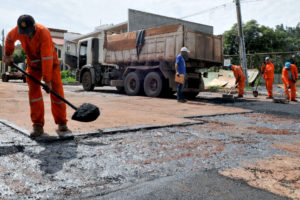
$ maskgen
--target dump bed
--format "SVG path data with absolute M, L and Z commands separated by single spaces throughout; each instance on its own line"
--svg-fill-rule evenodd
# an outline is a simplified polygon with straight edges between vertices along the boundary
M 130 32 L 121 34 L 109 35 L 106 38 L 104 49 L 105 54 L 104 59 L 105 62 L 114 64 L 121 63 L 148 62 L 153 62 L 166 61 L 173 62 L 180 51 L 181 47 L 186 46 L 191 51 L 189 57 L 193 60 L 218 64 L 223 64 L 222 41 L 222 36 L 216 36 L 202 33 L 191 30 L 187 30 L 184 25 L 171 25 L 145 30 L 145 41 L 138 59 L 136 45 L 136 32 Z

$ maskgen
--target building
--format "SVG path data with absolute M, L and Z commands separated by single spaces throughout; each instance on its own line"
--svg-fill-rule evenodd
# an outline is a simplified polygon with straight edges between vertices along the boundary
M 57 29 L 52 28 L 48 28 L 52 37 L 52 40 L 54 44 L 58 57 L 59 60 L 61 64 L 61 69 L 63 65 L 63 61 L 64 43 L 64 34 L 67 33 L 67 30 Z

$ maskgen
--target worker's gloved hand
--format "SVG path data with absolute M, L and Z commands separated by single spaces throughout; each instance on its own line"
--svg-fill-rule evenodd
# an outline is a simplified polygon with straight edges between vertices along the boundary
M 46 82 L 44 83 L 46 87 L 43 87 L 43 89 L 47 92 L 45 93 L 50 93 L 50 90 L 52 90 L 52 87 L 51 82 Z
M 13 56 L 3 56 L 3 62 L 9 66 L 11 66 L 14 61 L 12 57 Z

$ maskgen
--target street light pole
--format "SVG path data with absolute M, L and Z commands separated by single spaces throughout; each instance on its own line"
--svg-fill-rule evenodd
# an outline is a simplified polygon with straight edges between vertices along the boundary
M 246 77 L 246 86 L 248 86 L 248 78 L 247 67 L 246 52 L 245 48 L 244 37 L 242 25 L 241 9 L 240 6 L 240 0 L 235 0 L 236 5 L 237 19 L 238 25 L 239 43 L 239 49 L 240 59 L 240 63 L 243 69 L 244 73 Z

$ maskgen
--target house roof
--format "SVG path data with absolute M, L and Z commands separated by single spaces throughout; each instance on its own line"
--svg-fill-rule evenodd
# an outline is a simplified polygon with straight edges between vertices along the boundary
M 64 44 L 64 39 L 62 38 L 54 38 L 53 36 L 52 40 L 54 44 L 63 46 Z

